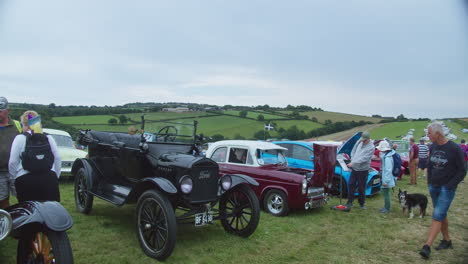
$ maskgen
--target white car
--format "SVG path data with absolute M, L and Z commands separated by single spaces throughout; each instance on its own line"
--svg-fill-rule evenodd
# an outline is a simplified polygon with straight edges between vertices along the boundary
M 87 152 L 75 148 L 74 142 L 71 136 L 68 132 L 60 130 L 43 128 L 43 132 L 53 137 L 57 145 L 59 154 L 62 162 L 61 175 L 71 175 L 71 171 L 74 161 L 78 158 L 83 158 L 87 156 Z

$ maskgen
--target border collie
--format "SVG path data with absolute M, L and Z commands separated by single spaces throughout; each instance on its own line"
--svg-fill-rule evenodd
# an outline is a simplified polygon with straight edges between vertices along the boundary
M 411 219 L 414 217 L 413 208 L 418 207 L 419 207 L 420 211 L 420 218 L 423 218 L 426 214 L 426 210 L 428 202 L 428 201 L 427 197 L 423 194 L 415 193 L 417 194 L 408 194 L 407 191 L 401 191 L 401 189 L 399 189 L 398 197 L 404 214 L 407 209 L 409 213 L 409 218 Z

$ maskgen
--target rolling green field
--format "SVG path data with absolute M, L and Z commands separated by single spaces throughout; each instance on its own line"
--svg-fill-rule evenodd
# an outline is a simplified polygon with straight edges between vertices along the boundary
M 369 121 L 375 123 L 379 122 L 382 118 L 378 118 L 356 115 L 343 113 L 324 111 L 310 111 L 308 112 L 300 112 L 301 115 L 307 115 L 310 119 L 313 117 L 317 118 L 318 122 L 322 123 L 326 120 L 331 120 L 332 122 L 345 121 Z M 292 113 L 292 111 L 281 111 L 281 113 Z
M 263 115 L 265 119 L 265 120 L 274 119 L 287 119 L 287 117 L 282 116 L 278 115 L 270 114 L 272 113 L 267 113 L 263 112 L 263 113 L 247 111 L 247 117 L 257 119 L 258 115 Z M 224 111 L 225 114 L 239 116 L 240 111 L 228 110 L 230 111 Z
M 52 119 L 60 123 L 69 124 L 79 125 L 102 124 L 107 124 L 109 119 L 116 118 L 120 115 L 111 116 L 113 115 L 95 115 L 93 116 L 75 116 L 59 117 L 55 117 Z M 159 120 L 172 119 L 193 117 L 195 118 L 201 116 L 211 116 L 216 114 L 201 112 L 186 112 L 182 113 L 168 112 L 152 112 L 150 113 L 145 113 L 145 118 L 149 120 Z M 123 114 L 128 118 L 132 119 L 134 121 L 140 122 L 142 113 L 133 113 L 131 114 Z
M 383 196 L 379 194 L 366 199 L 367 210 L 354 209 L 349 213 L 330 210 L 329 207 L 340 203 L 338 198 L 334 197 L 324 208 L 307 211 L 294 211 L 285 217 L 274 217 L 262 211 L 259 225 L 254 234 L 247 238 L 242 238 L 227 234 L 219 222 L 204 227 L 178 226 L 177 240 L 174 252 L 164 263 L 171 264 L 182 263 L 225 264 L 236 263 L 262 264 L 307 263 L 430 263 L 465 263 L 468 258 L 468 230 L 466 226 L 466 208 L 468 208 L 468 183 L 460 183 L 448 215 L 450 223 L 450 232 L 454 248 L 440 252 L 433 250 L 430 261 L 425 261 L 419 256 L 418 252 L 425 241 L 427 231 L 431 222 L 432 202 L 428 207 L 428 216 L 422 219 L 417 217 L 409 219 L 402 213 L 396 197 L 398 188 L 428 195 L 426 182 L 419 178 L 417 186 L 407 186 L 409 177 L 405 177 L 398 182 L 396 192 L 391 192 L 391 213 L 383 215 L 377 211 L 383 206 Z M 62 202 L 74 219 L 74 226 L 67 232 L 70 239 L 76 264 L 130 264 L 159 263 L 144 254 L 139 245 L 135 230 L 135 205 L 116 207 L 95 197 L 93 209 L 89 215 L 78 213 L 75 208 L 72 183 L 62 181 L 60 186 Z M 0 242 L 0 264 L 11 264 L 15 263 L 17 241 L 9 237 Z
M 407 122 L 399 122 L 387 123 L 381 126 L 370 131 L 372 138 L 377 139 L 387 137 L 391 139 L 397 139 L 401 136 L 403 136 L 411 129 L 415 129 L 414 133 L 414 137 L 417 141 L 421 137 L 425 136 L 424 129 L 431 123 L 427 121 L 409 121 Z M 465 134 L 461 131 L 462 127 L 458 124 L 454 122 L 444 121 L 447 127 L 451 128 L 451 133 L 455 134 L 458 138 L 455 142 L 459 143 L 462 138 L 468 139 L 468 134 Z
M 401 137 L 401 136 L 405 136 L 410 129 L 415 129 L 414 134 L 414 138 L 417 139 L 425 135 L 424 128 L 426 128 L 429 123 L 428 121 L 410 121 L 406 122 L 394 122 L 385 124 L 382 126 L 377 128 L 370 131 L 371 137 L 377 139 L 386 137 L 392 139 L 397 139 Z
M 187 119 L 174 120 L 170 122 L 180 122 L 192 124 L 194 119 L 198 121 L 198 127 L 197 134 L 202 133 L 205 135 L 211 136 L 216 134 L 220 134 L 231 139 L 238 135 L 248 138 L 253 138 L 254 133 L 260 130 L 263 130 L 265 123 L 263 122 L 247 119 L 228 116 L 214 116 L 210 117 Z M 280 121 L 275 121 L 279 127 L 282 127 L 287 130 L 290 126 L 295 125 L 300 129 L 306 132 L 319 127 L 323 126 L 320 124 L 305 120 L 287 120 L 283 121 L 279 120 Z M 106 131 L 127 132 L 128 124 L 126 125 L 75 125 L 76 128 L 81 129 L 91 129 L 101 131 Z M 161 123 L 155 123 L 147 122 L 144 129 L 149 132 L 156 132 L 161 127 Z M 271 130 L 270 135 L 274 137 L 277 133 Z M 190 133 L 192 132 L 185 132 L 185 134 Z M 183 130 L 180 134 L 184 134 Z
M 53 120 L 64 124 L 76 124 L 80 125 L 93 124 L 107 124 L 109 119 L 117 117 L 110 115 L 95 115 L 93 116 L 76 116 L 58 117 L 54 117 Z

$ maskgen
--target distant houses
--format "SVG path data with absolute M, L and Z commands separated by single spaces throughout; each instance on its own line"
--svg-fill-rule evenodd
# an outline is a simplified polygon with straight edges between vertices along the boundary
M 174 108 L 162 108 L 162 111 L 165 112 L 175 112 L 179 113 L 184 112 L 190 112 L 191 110 L 187 107 L 178 107 Z

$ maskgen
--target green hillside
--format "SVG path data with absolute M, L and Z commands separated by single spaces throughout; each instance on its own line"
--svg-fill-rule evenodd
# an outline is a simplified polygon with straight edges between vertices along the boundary
M 415 129 L 414 134 L 414 138 L 417 140 L 425 135 L 424 129 L 431 123 L 427 121 L 408 121 L 406 122 L 394 122 L 385 124 L 370 131 L 372 138 L 377 139 L 387 137 L 391 139 L 397 139 L 407 134 L 410 129 Z M 450 121 L 444 120 L 444 123 L 451 129 L 451 133 L 455 134 L 458 138 L 455 142 L 459 143 L 462 138 L 468 139 L 468 134 L 464 134 L 461 130 L 462 129 L 461 125 Z
M 276 119 L 286 119 L 288 118 L 280 115 L 275 115 L 270 113 L 262 112 L 261 113 L 259 112 L 248 111 L 247 113 L 247 117 L 257 119 L 257 118 L 259 115 L 263 115 L 265 119 L 265 120 Z M 226 111 L 223 112 L 223 113 L 231 115 L 239 116 L 240 111 L 230 110 Z
M 375 123 L 377 123 L 383 119 L 381 118 L 377 118 L 365 116 L 342 113 L 325 111 L 309 111 L 307 112 L 300 112 L 301 115 L 307 115 L 310 119 L 314 117 L 317 118 L 318 122 L 322 123 L 326 120 L 331 120 L 332 122 L 347 121 L 367 121 Z M 293 112 L 291 111 L 281 111 L 281 113 L 289 114 Z
M 52 119 L 62 124 L 83 125 L 107 124 L 109 119 L 114 118 L 118 118 L 119 115 L 96 115 L 92 116 L 75 116 L 59 117 L 55 117 Z M 181 113 L 169 112 L 154 112 L 150 113 L 145 113 L 145 119 L 150 120 L 162 120 L 171 119 L 188 118 L 192 118 L 204 116 L 215 116 L 216 114 L 209 113 L 203 112 L 185 112 Z M 123 114 L 128 118 L 139 123 L 141 119 L 141 113 L 132 113 L 130 114 Z
M 108 120 L 112 118 L 116 118 L 115 116 L 109 115 L 95 115 L 93 116 L 76 116 L 58 117 L 54 117 L 53 120 L 64 124 L 104 124 L 108 123 Z
M 247 138 L 253 138 L 254 133 L 260 130 L 263 130 L 265 123 L 259 121 L 236 117 L 221 115 L 223 116 L 215 116 L 200 118 L 186 119 L 172 120 L 171 122 L 193 123 L 193 119 L 198 121 L 198 133 L 202 133 L 211 136 L 216 134 L 220 134 L 229 138 L 233 138 L 237 135 Z M 287 129 L 291 126 L 296 125 L 301 130 L 307 132 L 323 125 L 305 120 L 287 120 L 281 121 L 274 121 L 277 125 L 276 129 L 282 128 Z M 126 132 L 129 124 L 123 125 L 106 125 L 88 124 L 86 119 L 82 123 L 86 125 L 76 125 L 73 127 L 80 129 L 89 129 L 107 131 Z M 157 123 L 147 122 L 144 130 L 154 132 L 161 126 Z M 276 136 L 276 132 L 271 130 L 270 135 L 272 136 Z M 144 118 L 154 117 L 149 115 Z

